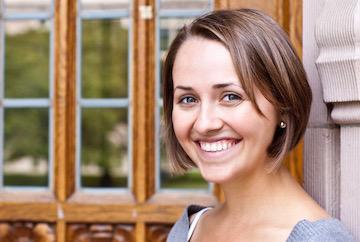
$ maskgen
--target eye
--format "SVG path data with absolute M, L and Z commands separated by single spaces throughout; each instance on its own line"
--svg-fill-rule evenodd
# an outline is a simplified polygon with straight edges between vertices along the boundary
M 191 104 L 196 102 L 196 98 L 195 98 L 191 96 L 186 96 L 182 98 L 181 98 L 179 102 L 179 103 L 184 104 Z
M 241 96 L 236 94 L 230 93 L 225 95 L 224 95 L 222 99 L 223 101 L 227 102 L 238 101 L 242 100 Z

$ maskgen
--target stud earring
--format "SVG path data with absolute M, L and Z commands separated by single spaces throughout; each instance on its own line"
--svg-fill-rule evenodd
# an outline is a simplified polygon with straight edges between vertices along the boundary
M 280 126 L 281 129 L 283 129 L 287 127 L 287 124 L 283 121 L 281 121 L 279 126 Z

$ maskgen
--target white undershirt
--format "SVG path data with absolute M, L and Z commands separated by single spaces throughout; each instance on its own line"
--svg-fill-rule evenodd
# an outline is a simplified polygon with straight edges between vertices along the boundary
M 198 223 L 200 219 L 200 218 L 203 214 L 204 213 L 208 210 L 212 208 L 210 207 L 206 207 L 208 208 L 205 208 L 196 213 L 194 219 L 191 224 L 189 229 L 187 238 L 187 242 L 189 242 Z

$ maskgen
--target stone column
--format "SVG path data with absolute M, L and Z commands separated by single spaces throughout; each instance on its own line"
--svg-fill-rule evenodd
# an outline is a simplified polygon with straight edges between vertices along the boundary
M 314 101 L 309 126 L 305 137 L 304 170 L 305 189 L 332 215 L 341 219 L 359 241 L 360 237 L 360 0 L 304 0 L 304 41 L 303 45 L 304 55 L 304 64 L 308 74 L 313 91 Z

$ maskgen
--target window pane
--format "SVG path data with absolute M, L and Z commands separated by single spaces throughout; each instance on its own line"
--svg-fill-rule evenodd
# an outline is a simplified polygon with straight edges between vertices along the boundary
M 81 1 L 82 5 L 82 9 L 87 10 L 113 10 L 128 9 L 129 7 L 129 0 L 108 0 L 104 1 L 98 0 L 83 0 Z
M 162 87 L 161 89 L 162 83 L 162 67 L 163 63 L 165 60 L 167 52 L 167 50 L 178 32 L 185 24 L 189 24 L 194 19 L 190 18 L 161 18 L 160 21 L 160 34 L 159 38 L 160 42 L 160 74 L 160 97 L 162 97 Z
M 163 9 L 204 9 L 209 8 L 209 0 L 161 0 L 160 5 L 162 10 Z
M 49 127 L 48 118 L 48 109 L 42 108 L 30 108 L 10 109 L 5 109 L 5 120 L 4 155 L 4 186 L 48 186 L 48 132 Z
M 83 187 L 127 187 L 128 161 L 128 136 L 127 113 L 127 109 L 103 108 L 84 108 L 82 112 L 81 141 L 82 146 L 81 153 L 81 183 Z
M 160 145 L 160 188 L 173 189 L 179 188 L 186 189 L 208 189 L 208 183 L 202 178 L 200 173 L 198 169 L 193 169 L 187 172 L 183 175 L 175 175 L 171 173 L 170 163 L 167 158 L 165 147 L 164 143 L 162 138 L 161 138 Z M 163 136 L 163 126 L 161 126 L 160 133 L 159 137 L 164 137 Z
M 11 13 L 14 12 L 19 13 L 38 12 L 45 12 L 49 11 L 51 1 L 49 0 L 5 0 L 5 5 L 7 13 Z
M 48 97 L 49 93 L 49 30 L 47 22 L 33 21 L 15 21 L 6 23 L 5 68 L 5 96 L 11 98 L 25 98 Z
M 82 96 L 88 98 L 105 98 L 126 97 L 128 89 L 128 20 L 124 19 L 120 20 L 83 20 L 82 31 Z

